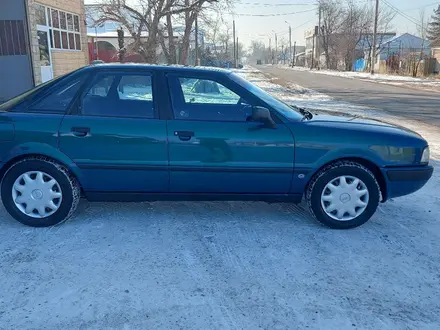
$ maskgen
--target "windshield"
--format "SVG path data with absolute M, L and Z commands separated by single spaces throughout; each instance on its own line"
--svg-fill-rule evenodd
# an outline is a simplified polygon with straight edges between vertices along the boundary
M 271 95 L 266 92 L 260 88 L 254 85 L 245 79 L 234 73 L 230 74 L 231 79 L 246 89 L 266 103 L 271 107 L 275 109 L 283 115 L 289 119 L 300 120 L 304 117 L 291 106 Z

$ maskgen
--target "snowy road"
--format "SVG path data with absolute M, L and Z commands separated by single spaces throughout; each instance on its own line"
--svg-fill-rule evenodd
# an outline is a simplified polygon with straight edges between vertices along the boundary
M 434 154 L 435 175 L 425 188 L 411 196 L 400 198 L 382 205 L 370 222 L 359 228 L 347 231 L 335 231 L 324 227 L 312 219 L 303 205 L 225 202 L 186 203 L 180 202 L 130 203 L 81 203 L 76 216 L 63 225 L 47 229 L 26 228 L 12 219 L 0 208 L 0 275 L 2 287 L 0 298 L 0 329 L 302 329 L 440 329 L 440 170 L 439 154 Z M 334 111 L 363 111 L 325 96 L 299 88 L 287 90 L 267 81 L 261 73 L 243 70 L 242 74 L 286 100 L 316 105 Z M 437 133 L 422 125 L 423 134 L 436 138 Z
M 367 107 L 378 108 L 390 115 L 394 115 L 413 120 L 417 120 L 423 123 L 434 124 L 440 127 L 440 101 L 439 92 L 431 91 L 423 91 L 410 88 L 383 84 L 373 81 L 366 81 L 358 79 L 351 79 L 336 76 L 320 74 L 314 72 L 293 70 L 285 67 L 269 66 L 259 66 L 258 69 L 280 79 L 278 83 L 284 84 L 289 82 L 293 82 L 301 86 L 312 89 L 340 100 Z

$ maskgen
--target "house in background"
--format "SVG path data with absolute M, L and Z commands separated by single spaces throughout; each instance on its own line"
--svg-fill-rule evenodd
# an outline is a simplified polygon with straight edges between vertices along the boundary
M 385 63 L 387 67 L 393 71 L 397 71 L 404 61 L 414 58 L 419 58 L 421 53 L 423 58 L 431 55 L 431 45 L 430 41 L 408 33 L 405 33 L 384 42 L 380 45 L 377 45 L 377 53 L 375 66 L 375 70 L 379 72 L 381 69 L 381 63 Z M 368 52 L 365 52 L 365 58 L 369 57 Z
M 433 41 L 431 45 L 431 56 L 436 59 L 434 60 L 436 61 L 435 63 L 434 74 L 439 74 L 440 72 L 440 40 L 435 40 L 437 41 Z
M 0 0 L 0 29 L 1 33 L 0 44 L 0 71 L 3 77 L 9 77 L 12 79 L 0 79 L 0 103 L 5 101 L 39 84 L 88 64 L 88 53 L 83 0 Z

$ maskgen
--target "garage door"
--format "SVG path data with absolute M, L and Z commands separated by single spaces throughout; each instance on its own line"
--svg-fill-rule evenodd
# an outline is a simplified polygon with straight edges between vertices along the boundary
M 30 57 L 28 43 L 28 36 L 26 24 L 25 0 L 0 0 L 0 71 L 2 77 L 8 77 L 8 79 L 0 79 L 0 103 L 4 102 L 9 99 L 33 87 L 33 82 Z

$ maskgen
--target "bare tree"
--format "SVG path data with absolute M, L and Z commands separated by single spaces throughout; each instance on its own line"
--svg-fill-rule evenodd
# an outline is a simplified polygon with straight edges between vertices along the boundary
M 376 54 L 377 59 L 379 54 L 383 49 L 383 44 L 386 43 L 389 38 L 389 34 L 386 34 L 393 28 L 392 23 L 397 13 L 391 8 L 381 6 L 383 7 L 379 7 L 378 26 L 378 31 L 375 48 Z M 370 70 L 371 58 L 372 53 L 373 49 L 373 37 L 374 15 L 375 9 L 373 4 L 371 4 L 366 8 L 365 16 L 368 17 L 365 31 L 364 40 L 368 57 L 367 65 L 366 70 Z
M 148 63 L 157 63 L 157 49 L 160 43 L 163 49 L 167 49 L 167 54 L 170 62 L 175 62 L 175 50 L 174 35 L 172 29 L 172 16 L 184 14 L 185 18 L 185 29 L 182 44 L 183 62 L 186 62 L 192 26 L 197 15 L 202 9 L 204 4 L 217 2 L 217 0 L 134 0 L 129 3 L 124 0 L 100 0 L 99 4 L 94 7 L 95 24 L 99 24 L 107 21 L 114 21 L 119 22 L 126 31 L 128 31 L 133 41 L 131 45 L 132 50 L 138 52 L 144 61 Z M 168 35 L 168 46 L 167 48 L 164 41 L 165 27 Z M 165 20 L 166 24 L 161 23 Z
M 322 17 L 321 32 L 321 44 L 325 57 L 326 67 L 330 69 L 336 69 L 336 62 L 330 57 L 335 55 L 336 51 L 336 43 L 334 42 L 336 35 L 340 30 L 341 25 L 343 22 L 343 15 L 344 9 L 340 2 L 336 0 L 322 0 L 320 3 Z
M 346 0 L 346 5 L 344 9 L 344 16 L 345 18 L 341 24 L 340 31 L 340 36 L 337 41 L 338 46 L 337 48 L 346 71 L 350 71 L 356 56 L 356 49 L 363 35 L 368 28 L 369 20 L 367 16 L 365 16 L 367 9 L 365 5 L 359 5 L 355 0 Z
M 223 51 L 219 54 L 219 60 L 224 61 L 225 61 L 229 60 L 233 58 L 233 48 L 231 45 L 233 42 L 232 29 L 228 24 L 222 31 L 219 35 L 219 41 L 222 46 Z
M 270 52 L 269 48 L 267 48 L 263 42 L 259 41 L 252 41 L 249 50 L 250 54 L 249 55 L 250 60 L 255 62 L 259 60 L 263 61 L 263 60 L 267 63 L 269 62 L 270 58 Z
M 413 77 L 416 77 L 418 74 L 421 62 L 425 59 L 425 51 L 427 46 L 427 34 L 429 23 L 429 19 L 427 19 L 425 13 L 424 9 L 421 9 L 419 13 L 419 24 L 417 24 L 417 30 L 419 35 L 421 39 L 420 43 L 417 44 L 410 48 L 409 57 L 409 62 L 410 72 Z

